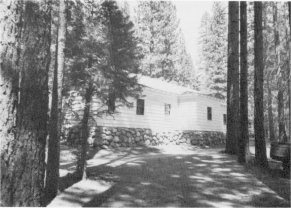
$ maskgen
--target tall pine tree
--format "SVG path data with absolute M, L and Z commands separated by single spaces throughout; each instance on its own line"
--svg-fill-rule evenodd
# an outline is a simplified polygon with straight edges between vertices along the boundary
M 179 22 L 176 13 L 176 8 L 172 2 L 166 1 L 139 1 L 136 12 L 137 35 L 140 41 L 141 49 L 144 56 L 141 63 L 141 72 L 142 74 L 157 78 L 161 78 L 168 81 L 172 81 L 186 86 L 192 85 L 193 67 L 190 55 L 187 52 L 183 36 L 179 27 Z
M 61 130 L 62 120 L 62 86 L 63 80 L 64 62 L 65 64 L 64 55 L 66 35 L 66 4 L 65 0 L 61 0 L 59 3 L 58 14 L 57 32 L 55 57 L 55 61 L 53 81 L 51 116 L 50 118 L 48 147 L 48 151 L 46 171 L 46 180 L 45 184 L 46 194 L 46 199 L 49 201 L 57 195 L 59 182 L 59 177 L 60 143 Z
M 137 79 L 135 75 L 139 70 L 139 51 L 136 38 L 134 36 L 133 24 L 129 19 L 118 7 L 115 1 L 104 1 L 101 5 L 96 2 L 91 2 L 84 5 L 80 0 L 70 6 L 72 20 L 69 21 L 67 42 L 68 70 L 67 85 L 71 88 L 79 89 L 83 98 L 84 106 L 83 116 L 81 121 L 82 137 L 79 143 L 79 150 L 76 174 L 80 178 L 86 178 L 86 163 L 87 141 L 89 134 L 89 128 L 88 124 L 91 116 L 91 107 L 93 96 L 95 94 L 101 105 L 108 105 L 107 113 L 113 114 L 117 111 L 116 106 L 123 105 L 132 106 L 132 103 L 128 102 L 127 97 L 137 97 L 140 91 L 140 87 L 137 83 Z
M 240 3 L 240 135 L 238 141 L 238 162 L 243 163 L 247 162 L 246 161 L 246 156 L 248 145 L 249 138 L 248 125 L 248 84 L 247 79 L 248 74 L 247 55 L 247 2 L 243 1 L 241 2 Z
M 218 98 L 222 99 L 226 98 L 226 82 L 227 60 L 227 21 L 225 9 L 222 2 L 213 2 L 212 14 L 211 16 L 207 13 L 202 17 L 201 24 L 199 43 L 199 47 L 200 59 L 199 68 L 200 74 L 204 74 L 204 78 L 199 82 L 204 82 L 205 84 L 204 88 L 211 92 L 212 95 Z
M 50 60 L 50 36 L 51 6 L 49 1 L 6 1 L 4 7 L 1 6 L 1 15 L 0 19 L 1 37 L 5 37 L 1 41 L 0 53 L 1 59 L 1 72 L 0 76 L 1 92 L 1 117 L 0 121 L 1 129 L 1 202 L 3 206 L 44 206 L 44 191 L 45 155 L 45 146 L 47 133 L 48 109 L 48 72 Z
M 227 78 L 227 131 L 226 148 L 226 152 L 230 154 L 237 154 L 237 143 L 239 135 L 239 75 L 239 2 L 229 2 L 229 13 L 228 34 L 228 68 L 227 73 L 228 71 Z
M 290 39 L 291 35 L 291 2 L 288 2 L 289 16 L 289 95 L 291 94 L 291 37 Z M 289 142 L 291 141 L 291 96 L 289 96 Z
M 199 81 L 199 90 L 201 90 L 205 91 L 208 87 L 208 80 L 210 71 L 209 70 L 211 67 L 210 63 L 211 55 L 208 49 L 210 48 L 211 38 L 211 18 L 210 14 L 207 12 L 202 15 L 199 31 L 198 47 L 199 55 L 199 60 L 198 65 L 197 72 L 196 76 Z
M 254 81 L 254 99 L 255 107 L 254 118 L 255 140 L 255 159 L 258 166 L 264 167 L 268 167 L 268 163 L 266 153 L 266 147 L 264 133 L 264 129 L 263 94 L 264 67 L 263 56 L 263 39 L 262 16 L 262 2 L 254 2 L 254 27 L 255 31 L 254 36 L 255 34 L 254 51 L 254 64 L 255 68 Z
M 107 103 L 110 112 L 114 113 L 115 109 L 115 103 L 118 102 L 130 106 L 132 105 L 127 100 L 128 97 L 137 97 L 140 90 L 139 86 L 137 84 L 137 79 L 134 75 L 140 71 L 139 67 L 141 55 L 138 45 L 137 39 L 134 35 L 134 24 L 129 20 L 129 16 L 122 12 L 118 7 L 115 1 L 106 1 L 102 3 L 100 15 L 101 15 L 102 23 L 105 29 L 105 35 L 107 38 L 105 45 L 107 52 L 105 53 L 106 63 L 102 68 L 102 71 L 109 85 L 109 95 Z
M 212 58 L 208 61 L 212 62 L 212 68 L 210 68 L 209 79 L 210 80 L 208 86 L 213 95 L 218 98 L 222 98 L 222 99 L 226 97 L 226 83 L 227 55 L 226 57 L 227 51 L 227 21 L 225 13 L 226 13 L 224 8 L 221 2 L 214 2 L 213 7 L 213 13 L 211 27 L 211 35 L 212 33 L 211 42 L 211 47 L 209 48 L 211 50 Z

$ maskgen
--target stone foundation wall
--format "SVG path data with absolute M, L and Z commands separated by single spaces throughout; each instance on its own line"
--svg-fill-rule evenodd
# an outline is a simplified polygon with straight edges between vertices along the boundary
M 150 129 L 132 128 L 110 127 L 96 127 L 91 129 L 90 133 L 89 144 L 94 145 L 92 146 L 103 148 L 112 147 L 114 148 L 119 147 L 142 146 L 140 145 L 152 146 L 164 144 L 177 144 L 175 145 L 185 144 L 199 146 L 209 146 L 211 147 L 219 145 L 225 144 L 225 134 L 221 132 L 203 131 L 180 131 L 162 132 L 154 131 Z M 68 143 L 73 143 L 77 142 L 80 135 L 80 127 L 70 130 L 68 137 Z

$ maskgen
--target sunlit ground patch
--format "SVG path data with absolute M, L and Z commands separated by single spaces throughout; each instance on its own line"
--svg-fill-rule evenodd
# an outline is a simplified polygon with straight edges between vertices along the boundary
M 66 190 L 57 196 L 48 206 L 49 207 L 80 207 L 84 205 L 89 202 L 95 197 L 109 189 L 113 186 L 113 183 L 103 181 L 89 180 L 83 180 L 66 189 Z

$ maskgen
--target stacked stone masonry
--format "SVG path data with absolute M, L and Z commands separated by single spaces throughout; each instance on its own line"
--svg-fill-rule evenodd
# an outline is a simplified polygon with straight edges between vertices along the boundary
M 150 129 L 132 128 L 110 127 L 99 127 L 91 128 L 90 133 L 89 144 L 95 147 L 106 148 L 110 147 L 113 148 L 121 147 L 144 146 L 152 146 L 168 144 L 173 144 L 178 145 L 185 144 L 199 146 L 207 146 L 212 147 L 220 145 L 225 144 L 225 134 L 221 132 L 203 131 L 174 131 L 162 132 L 154 131 Z M 80 126 L 76 126 L 75 128 L 71 128 L 68 134 L 67 141 L 71 144 L 78 142 L 78 138 L 80 138 Z

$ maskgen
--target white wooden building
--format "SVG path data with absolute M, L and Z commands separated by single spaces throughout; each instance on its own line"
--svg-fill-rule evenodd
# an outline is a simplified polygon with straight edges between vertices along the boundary
M 197 91 L 165 82 L 160 80 L 144 76 L 139 76 L 138 81 L 143 87 L 142 96 L 137 100 L 129 97 L 129 101 L 134 103 L 134 107 L 128 108 L 124 106 L 117 109 L 118 113 L 113 116 L 104 116 L 101 118 L 95 118 L 99 126 L 112 127 L 135 128 L 141 128 L 166 131 L 169 130 L 186 130 L 205 131 L 226 132 L 226 104 L 224 100 L 217 99 Z M 92 111 L 97 108 L 95 101 L 92 107 Z

